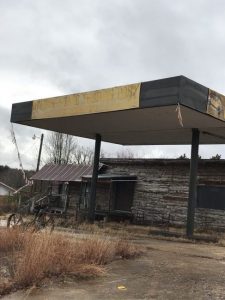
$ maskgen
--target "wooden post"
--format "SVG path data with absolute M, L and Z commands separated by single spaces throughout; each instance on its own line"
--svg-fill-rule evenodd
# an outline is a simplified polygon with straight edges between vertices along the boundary
M 198 159 L 199 139 L 199 130 L 197 129 L 192 129 L 192 141 L 191 154 L 190 169 L 189 190 L 188 206 L 187 215 L 187 227 L 186 229 L 187 237 L 191 238 L 193 237 L 194 227 L 194 223 L 195 211 L 197 199 L 197 179 Z
M 89 203 L 89 222 L 93 223 L 95 219 L 95 213 L 96 195 L 96 189 L 98 177 L 99 163 L 100 156 L 101 140 L 101 136 L 100 134 L 96 134 L 95 146 L 94 159 L 93 170 L 91 182 L 90 200 Z

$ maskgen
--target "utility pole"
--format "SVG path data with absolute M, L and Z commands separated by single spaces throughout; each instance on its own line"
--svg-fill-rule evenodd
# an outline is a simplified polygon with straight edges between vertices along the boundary
M 41 134 L 40 142 L 39 151 L 37 163 L 36 173 L 37 172 L 39 171 L 40 163 L 42 149 L 43 143 L 44 134 Z

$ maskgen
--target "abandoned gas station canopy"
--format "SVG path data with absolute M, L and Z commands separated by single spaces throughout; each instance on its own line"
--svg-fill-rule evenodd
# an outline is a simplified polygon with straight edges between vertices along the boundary
M 191 144 L 192 128 L 198 128 L 201 133 L 200 138 L 200 144 L 225 144 L 225 96 L 218 93 L 183 76 L 175 77 L 93 91 L 25 102 L 13 104 L 11 116 L 11 122 L 22 124 L 26 125 L 88 138 L 95 138 L 96 134 L 100 134 L 103 141 L 128 145 L 150 145 L 156 144 L 160 145 L 179 144 Z

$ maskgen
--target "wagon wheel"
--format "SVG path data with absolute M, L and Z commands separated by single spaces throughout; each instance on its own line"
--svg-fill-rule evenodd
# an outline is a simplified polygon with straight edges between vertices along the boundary
M 38 215 L 35 221 L 35 226 L 36 230 L 40 230 L 45 231 L 51 233 L 54 229 L 55 224 L 54 219 L 54 217 L 45 213 Z
M 24 222 L 23 223 L 23 219 L 21 215 L 22 214 L 16 213 L 12 214 L 8 217 L 7 223 L 7 227 L 10 228 L 14 228 L 18 226 L 23 226 Z

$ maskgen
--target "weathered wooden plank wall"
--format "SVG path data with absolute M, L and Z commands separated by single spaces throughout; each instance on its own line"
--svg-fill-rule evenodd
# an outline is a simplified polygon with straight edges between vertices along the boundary
M 131 159 L 104 159 L 101 161 L 107 165 L 106 173 L 117 174 L 124 174 L 137 175 L 138 179 L 136 185 L 132 210 L 135 216 L 143 216 L 146 223 L 158 223 L 170 221 L 172 225 L 182 226 L 186 225 L 187 206 L 189 179 L 189 168 L 190 162 L 187 160 L 149 160 L 139 159 L 135 160 Z M 199 184 L 215 185 L 225 185 L 225 161 L 199 160 L 198 181 Z M 197 227 L 225 229 L 225 211 L 208 209 L 201 209 L 197 208 L 196 213 L 195 224 Z

